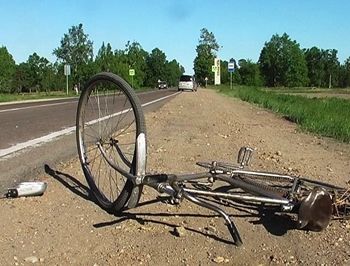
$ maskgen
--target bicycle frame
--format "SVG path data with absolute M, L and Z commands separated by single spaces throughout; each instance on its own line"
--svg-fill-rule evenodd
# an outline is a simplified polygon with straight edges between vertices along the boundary
M 233 167 L 228 164 L 228 171 L 223 168 L 217 167 L 218 162 L 212 162 L 212 166 L 210 166 L 210 170 L 206 172 L 180 175 L 170 174 L 146 174 L 146 139 L 143 133 L 138 136 L 136 143 L 136 176 L 133 175 L 119 167 L 110 160 L 104 151 L 100 144 L 96 143 L 104 157 L 110 166 L 124 176 L 133 182 L 135 187 L 145 185 L 153 188 L 160 193 L 166 193 L 173 199 L 174 203 L 179 203 L 184 199 L 211 210 L 217 213 L 225 219 L 227 226 L 236 246 L 244 244 L 235 225 L 231 220 L 228 214 L 216 205 L 215 205 L 195 196 L 204 196 L 215 197 L 248 202 L 254 202 L 271 204 L 279 206 L 282 212 L 289 212 L 301 204 L 301 199 L 297 199 L 292 195 L 297 193 L 298 187 L 302 182 L 328 186 L 336 190 L 342 190 L 343 188 L 304 178 L 299 178 L 287 175 L 266 172 L 252 171 L 248 171 L 243 169 L 250 162 L 252 155 L 253 149 L 244 147 L 239 150 L 237 162 L 240 164 Z M 266 177 L 281 178 L 290 182 L 291 186 L 289 197 L 280 193 L 262 189 L 233 177 L 238 177 L 241 175 L 253 175 L 257 177 Z M 207 178 L 209 184 L 213 184 L 215 180 L 221 180 L 250 194 L 247 195 L 235 194 L 224 192 L 216 192 L 197 189 L 185 188 L 184 183 L 196 180 Z M 130 201 L 134 201 L 132 193 Z M 124 162 L 128 165 L 132 162 Z
M 223 217 L 236 245 L 242 245 L 242 240 L 235 225 L 224 210 L 212 202 L 208 202 L 205 197 L 230 199 L 236 201 L 265 203 L 280 207 L 281 211 L 291 211 L 298 209 L 298 225 L 303 226 L 315 220 L 309 220 L 309 212 L 323 215 L 324 219 L 319 222 L 321 230 L 328 226 L 332 210 L 346 215 L 350 205 L 350 190 L 313 180 L 274 173 L 244 170 L 251 160 L 253 149 L 246 147 L 241 148 L 238 153 L 237 164 L 218 162 L 196 164 L 210 170 L 200 173 L 180 175 L 170 174 L 146 174 L 147 145 L 146 140 L 146 121 L 142 110 L 142 106 L 135 92 L 125 80 L 115 74 L 107 72 L 101 72 L 90 78 L 85 85 L 79 100 L 76 119 L 76 138 L 79 157 L 86 180 L 101 207 L 110 213 L 117 213 L 127 207 L 132 208 L 136 206 L 142 193 L 142 189 L 144 185 L 151 187 L 159 192 L 168 194 L 172 199 L 174 203 L 179 203 L 184 199 L 211 210 Z M 240 193 L 220 192 L 211 189 L 215 181 L 221 181 L 229 184 L 229 188 L 237 188 Z M 112 102 L 108 100 L 110 86 L 114 87 L 112 91 Z M 124 134 L 129 136 L 124 144 L 122 136 Z M 191 183 L 195 183 L 192 189 L 185 186 Z M 111 119 L 123 113 L 119 120 Z M 208 179 L 205 184 L 199 181 L 204 178 Z M 93 126 L 96 122 L 99 130 L 95 130 Z M 126 108 L 121 112 L 119 107 Z M 205 189 L 201 189 L 201 185 L 205 185 Z M 111 193 L 105 193 L 109 188 Z M 324 205 L 326 210 L 322 213 Z M 118 181 L 122 184 L 119 188 Z

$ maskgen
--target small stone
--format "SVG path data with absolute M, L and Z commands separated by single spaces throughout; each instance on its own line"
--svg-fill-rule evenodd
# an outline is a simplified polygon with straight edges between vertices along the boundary
M 220 256 L 217 257 L 212 260 L 216 263 L 223 263 L 225 260 L 225 258 Z
M 208 232 L 215 233 L 216 233 L 217 229 L 213 226 L 209 226 L 205 228 Z
M 186 232 L 186 230 L 183 226 L 179 226 L 174 228 L 174 232 L 176 236 L 181 237 L 185 236 Z
M 26 260 L 24 261 L 28 262 L 35 263 L 39 261 L 39 259 L 35 256 L 30 256 L 24 259 Z

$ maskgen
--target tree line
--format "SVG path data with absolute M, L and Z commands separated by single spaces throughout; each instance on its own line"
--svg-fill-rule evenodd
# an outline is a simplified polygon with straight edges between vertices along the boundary
M 317 47 L 313 47 L 305 49 L 301 49 L 299 44 L 285 33 L 281 37 L 277 34 L 273 35 L 270 41 L 266 42 L 260 53 L 258 63 L 248 59 L 241 59 L 237 60 L 232 58 L 228 61 L 222 59 L 220 63 L 221 73 L 221 84 L 230 84 L 230 74 L 228 71 L 228 63 L 233 62 L 235 67 L 232 76 L 232 80 L 235 84 L 253 86 L 280 87 L 302 87 L 345 88 L 350 86 L 350 56 L 342 65 L 338 60 L 337 55 L 338 51 L 335 49 L 321 49 Z M 196 47 L 197 55 L 194 61 L 194 68 L 197 81 L 204 85 L 205 77 L 208 77 L 208 84 L 213 83 L 213 79 L 212 66 L 216 57 L 220 47 L 215 38 L 214 34 L 203 27 L 201 31 L 198 47 Z
M 177 85 L 179 77 L 185 70 L 176 59 L 169 61 L 165 53 L 158 48 L 154 48 L 151 52 L 144 51 L 140 43 L 128 41 L 123 49 L 113 49 L 110 43 L 104 44 L 103 42 L 95 57 L 93 53 L 93 43 L 83 29 L 83 25 L 72 26 L 62 38 L 58 47 L 52 50 L 57 60 L 53 63 L 34 52 L 25 63 L 16 64 L 12 56 L 5 46 L 0 47 L 0 93 L 44 92 L 59 91 L 64 91 L 66 87 L 66 77 L 64 71 L 64 65 L 70 65 L 71 73 L 69 80 L 72 89 L 75 84 L 80 88 L 91 76 L 99 72 L 108 71 L 118 74 L 137 89 L 144 87 L 155 88 L 159 79 L 167 81 L 170 86 Z M 254 62 L 249 59 L 238 59 L 220 60 L 221 84 L 230 84 L 231 78 L 227 68 L 230 62 L 234 63 L 234 71 L 232 75 L 232 81 L 238 85 L 277 87 L 327 87 L 344 88 L 350 86 L 350 57 L 343 63 L 339 62 L 336 49 L 322 49 L 315 47 L 301 49 L 299 44 L 285 33 L 281 36 L 275 34 L 263 45 L 258 62 Z M 193 62 L 193 68 L 197 82 L 203 84 L 207 83 L 204 79 L 208 78 L 207 84 L 213 84 L 212 66 L 220 48 L 213 33 L 204 28 L 200 32 L 199 42 L 195 49 L 197 54 Z M 134 68 L 136 75 L 131 77 L 128 72 Z
M 19 64 L 16 64 L 12 56 L 5 46 L 0 47 L 0 93 L 44 92 L 59 91 L 65 91 L 66 87 L 66 77 L 64 71 L 64 65 L 70 65 L 69 85 L 71 90 L 76 85 L 80 88 L 92 75 L 104 71 L 108 71 L 116 73 L 130 83 L 137 89 L 143 87 L 148 87 L 152 88 L 156 87 L 158 80 L 166 80 L 170 86 L 174 86 L 178 81 L 179 76 L 184 73 L 184 68 L 174 59 L 170 61 L 167 58 L 165 53 L 158 48 L 154 48 L 150 53 L 144 50 L 137 41 L 127 42 L 124 49 L 119 49 L 113 50 L 110 43 L 104 44 L 103 42 L 95 57 L 93 53 L 93 42 L 89 39 L 89 35 L 84 32 L 82 23 L 77 26 L 72 26 L 62 38 L 58 47 L 52 50 L 57 59 L 53 64 L 47 59 L 35 53 L 29 56 L 27 61 Z M 129 74 L 129 69 L 134 69 L 135 75 L 131 77 Z

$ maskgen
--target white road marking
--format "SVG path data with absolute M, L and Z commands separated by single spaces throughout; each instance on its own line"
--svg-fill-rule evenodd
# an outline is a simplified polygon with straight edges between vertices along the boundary
M 26 148 L 31 147 L 39 146 L 46 142 L 49 142 L 55 139 L 64 135 L 67 135 L 75 131 L 76 126 L 73 126 L 68 128 L 48 134 L 48 135 L 31 140 L 21 143 L 19 143 L 9 148 L 4 149 L 0 149 L 0 160 L 7 159 L 11 154 L 19 151 Z M 177 93 L 160 98 L 147 103 L 142 104 L 142 107 L 150 105 L 163 100 L 170 97 L 177 95 L 179 92 L 177 92 Z M 98 122 L 107 118 L 107 117 L 104 118 L 96 119 L 90 122 L 89 124 L 97 123 Z M 127 110 L 123 110 L 113 115 L 118 115 L 123 113 Z M 43 106 L 47 106 L 61 104 L 59 103 L 55 104 L 40 105 Z M 16 108 L 14 109 L 10 109 L 13 110 L 18 110 L 22 108 Z M 26 109 L 30 107 L 25 107 L 21 109 Z
M 46 104 L 34 106 L 25 107 L 21 107 L 15 108 L 4 110 L 0 110 L 0 113 L 8 112 L 13 111 L 29 109 L 32 109 L 42 107 L 52 106 L 56 105 L 60 105 L 72 103 L 76 103 L 74 102 L 61 102 L 63 103 L 58 103 Z

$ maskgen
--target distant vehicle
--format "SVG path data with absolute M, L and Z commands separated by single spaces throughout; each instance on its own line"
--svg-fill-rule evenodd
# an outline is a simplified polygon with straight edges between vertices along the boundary
M 189 75 L 183 75 L 181 76 L 180 77 L 178 87 L 178 91 L 182 91 L 186 90 L 197 91 L 197 88 L 195 80 L 193 76 Z
M 158 83 L 158 89 L 167 89 L 168 88 L 168 84 L 164 81 L 162 81 Z

